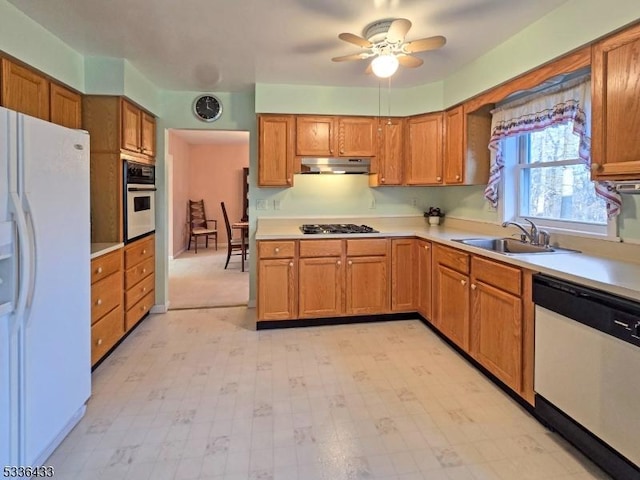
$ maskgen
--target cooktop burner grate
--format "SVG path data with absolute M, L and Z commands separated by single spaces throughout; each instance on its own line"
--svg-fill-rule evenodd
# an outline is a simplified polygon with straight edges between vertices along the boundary
M 305 234 L 347 234 L 370 233 L 379 233 L 378 231 L 367 225 L 346 224 L 303 224 L 299 229 Z

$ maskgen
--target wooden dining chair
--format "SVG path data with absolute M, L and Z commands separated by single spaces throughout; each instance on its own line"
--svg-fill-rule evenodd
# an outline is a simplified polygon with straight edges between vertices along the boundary
M 242 255 L 242 238 L 233 238 L 233 233 L 224 202 L 221 202 L 221 206 L 225 223 L 226 230 L 227 236 L 227 256 L 225 266 L 224 268 L 227 269 L 227 268 L 231 255 Z M 245 251 L 245 261 L 246 259 L 246 249 Z
M 210 237 L 212 237 L 215 243 L 215 247 L 217 251 L 218 230 L 217 229 L 217 220 L 211 219 L 207 219 L 205 211 L 204 200 L 195 201 L 189 200 L 188 203 L 189 233 L 188 250 L 190 250 L 192 238 L 195 243 L 195 252 L 197 255 L 198 240 L 201 236 L 205 238 L 205 247 L 208 248 L 208 242 Z

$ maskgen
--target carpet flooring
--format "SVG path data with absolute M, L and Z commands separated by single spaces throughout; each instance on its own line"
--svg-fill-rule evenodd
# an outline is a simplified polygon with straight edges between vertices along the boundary
M 199 247 L 197 255 L 193 250 L 183 252 L 177 257 L 169 261 L 169 309 L 179 309 L 217 307 L 247 305 L 249 294 L 249 276 L 247 264 L 244 272 L 241 271 L 241 259 L 239 255 L 232 256 L 227 269 L 223 269 L 226 259 L 226 248 L 220 248 L 216 251 L 213 247 L 207 249 Z

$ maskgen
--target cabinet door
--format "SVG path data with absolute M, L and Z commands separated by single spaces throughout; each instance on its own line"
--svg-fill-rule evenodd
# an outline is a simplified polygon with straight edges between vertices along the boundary
M 6 108 L 48 121 L 50 116 L 49 107 L 49 82 L 46 78 L 27 68 L 23 67 L 3 58 L 2 60 L 2 92 L 1 105 Z
M 403 180 L 404 138 L 404 120 L 399 118 L 391 118 L 389 119 L 380 119 L 379 123 L 380 137 L 380 144 L 378 153 L 379 175 L 381 185 L 401 185 Z
M 391 310 L 395 312 L 398 311 L 416 311 L 415 292 L 416 292 L 415 273 L 416 265 L 415 263 L 416 241 L 412 239 L 393 239 L 392 244 L 391 277 Z
M 319 258 L 303 258 L 299 260 L 299 318 L 331 317 L 342 315 L 344 311 L 343 290 L 344 278 L 341 257 L 323 257 Z
M 141 153 L 153 158 L 155 156 L 156 134 L 156 118 L 144 112 L 141 112 Z
M 407 121 L 405 140 L 405 183 L 411 185 L 442 184 L 442 137 L 443 129 L 442 112 L 433 114 L 423 115 L 411 118 Z
M 332 156 L 338 154 L 335 143 L 335 118 L 330 116 L 323 117 L 317 116 L 298 116 L 296 119 L 296 155 L 303 156 Z
M 593 45 L 592 53 L 592 179 L 640 179 L 640 144 L 637 140 L 637 136 L 628 133 L 640 131 L 640 61 L 640 24 Z
M 434 294 L 436 306 L 436 325 L 448 338 L 468 352 L 469 347 L 469 277 L 436 262 L 435 269 Z
M 432 308 L 432 250 L 430 242 L 419 240 L 417 244 L 417 257 L 418 261 L 417 270 L 417 285 L 416 296 L 418 313 L 433 323 Z
M 141 149 L 140 142 L 141 110 L 125 100 L 122 100 L 121 106 L 122 104 L 121 135 L 121 148 L 127 150 L 139 153 Z
M 296 314 L 296 305 L 297 295 L 295 262 L 293 258 L 287 259 L 268 259 L 259 261 L 258 274 L 258 320 L 282 320 L 295 318 Z
M 473 312 L 471 326 L 471 354 L 475 358 L 493 374 L 516 391 L 520 392 L 522 380 L 522 307 L 520 298 L 479 281 L 475 281 L 471 286 Z
M 82 127 L 81 107 L 81 95 L 55 83 L 50 83 L 50 121 L 68 128 L 79 129 Z
M 293 165 L 294 132 L 293 128 L 294 116 L 272 116 L 260 115 L 259 120 L 258 185 L 263 187 L 272 186 L 282 186 L 287 187 L 292 185 Z
M 445 148 L 443 160 L 444 168 L 444 183 L 449 184 L 458 184 L 463 183 L 464 175 L 464 148 L 463 144 L 464 140 L 464 118 L 463 107 L 460 106 L 453 109 L 446 111 L 444 116 L 445 122 Z
M 377 137 L 376 132 L 376 120 L 371 117 L 338 117 L 338 135 L 339 155 L 356 157 L 361 156 L 368 157 L 375 156 L 376 152 L 376 141 Z
M 389 289 L 388 264 L 386 256 L 372 256 L 370 257 L 347 257 L 346 290 L 346 313 L 350 315 L 375 314 L 385 313 L 389 311 Z

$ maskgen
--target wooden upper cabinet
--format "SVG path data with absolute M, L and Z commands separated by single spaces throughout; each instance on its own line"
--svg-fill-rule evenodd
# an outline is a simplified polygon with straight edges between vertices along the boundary
M 122 108 L 121 113 L 121 148 L 124 150 L 128 150 L 137 153 L 141 153 L 141 117 L 142 113 L 140 109 L 134 105 L 123 99 L 121 101 Z
M 640 179 L 640 144 L 635 133 L 640 131 L 640 49 L 640 25 L 636 25 L 595 44 L 592 50 L 592 179 L 613 180 L 636 180 Z
M 80 94 L 72 91 L 62 86 L 52 82 L 50 85 L 50 121 L 69 128 L 78 129 L 82 128 L 82 120 L 81 111 L 82 99 Z
M 292 186 L 293 180 L 294 138 L 294 117 L 290 115 L 259 115 L 258 174 L 258 186 L 267 187 L 271 186 L 284 187 Z
M 443 119 L 442 112 L 429 114 L 412 117 L 407 120 L 405 132 L 405 183 L 409 185 L 418 185 L 441 184 L 443 180 L 442 173 L 442 163 Z
M 140 143 L 141 147 L 141 153 L 150 157 L 155 157 L 156 133 L 156 121 L 155 117 L 145 112 L 141 112 L 141 125 L 140 130 L 141 139 Z
M 338 155 L 342 156 L 359 157 L 370 157 L 376 155 L 377 135 L 377 123 L 375 118 L 371 117 L 338 117 Z
M 444 113 L 445 148 L 443 160 L 444 184 L 462 184 L 464 180 L 464 114 L 462 105 L 449 110 Z
M 1 76 L 2 90 L 1 105 L 6 108 L 48 121 L 50 116 L 49 103 L 49 81 L 43 76 L 27 68 L 12 62 L 6 58 L 2 58 L 2 78 Z
M 378 181 L 379 185 L 401 185 L 403 181 L 404 139 L 404 119 L 400 118 L 392 118 L 384 119 L 380 118 L 378 127 L 379 131 L 379 143 L 377 159 L 378 165 Z
M 295 153 L 299 156 L 332 156 L 337 155 L 336 138 L 335 117 L 329 116 L 297 116 L 295 120 L 296 126 L 295 132 L 296 136 L 296 143 Z

